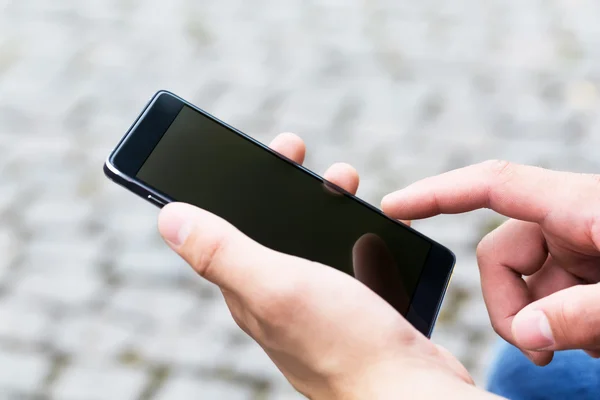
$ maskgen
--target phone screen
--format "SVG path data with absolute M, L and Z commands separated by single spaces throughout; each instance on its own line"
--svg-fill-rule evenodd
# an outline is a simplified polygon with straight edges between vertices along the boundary
M 386 299 L 401 313 L 406 313 L 432 245 L 427 239 L 423 238 L 344 193 L 334 190 L 320 179 L 263 148 L 258 144 L 188 106 L 184 106 L 135 176 L 140 180 L 177 201 L 196 205 L 225 219 L 251 238 L 271 249 L 325 264 L 358 278 Z

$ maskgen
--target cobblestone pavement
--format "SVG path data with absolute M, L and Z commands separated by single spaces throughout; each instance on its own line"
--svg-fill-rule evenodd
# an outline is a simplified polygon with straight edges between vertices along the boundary
M 257 346 L 238 331 L 216 290 L 196 278 L 165 246 L 156 233 L 156 209 L 107 181 L 102 173 L 103 160 L 154 91 L 165 87 L 265 142 L 284 129 L 302 134 L 309 147 L 308 167 L 320 172 L 330 163 L 341 160 L 353 163 L 362 175 L 361 197 L 377 204 L 383 194 L 423 177 L 489 158 L 498 158 L 575 171 L 599 171 L 600 2 L 589 0 L 427 0 L 421 1 L 393 0 L 253 0 L 85 0 L 0 0 L 0 399 L 112 400 L 117 399 L 292 399 L 298 397 Z M 455 250 L 459 263 L 434 339 L 448 347 L 470 368 L 479 383 L 483 384 L 494 338 L 480 295 L 474 250 L 477 240 L 499 221 L 492 213 L 479 212 L 464 216 L 441 217 L 417 223 L 415 227 Z

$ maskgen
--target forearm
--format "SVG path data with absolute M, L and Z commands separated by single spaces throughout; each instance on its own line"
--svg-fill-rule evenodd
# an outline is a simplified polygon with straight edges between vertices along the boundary
M 310 397 L 314 400 L 327 399 L 352 400 L 387 400 L 410 399 L 437 400 L 441 399 L 448 400 L 498 400 L 502 398 L 474 386 L 453 375 L 441 370 L 427 370 L 406 372 L 406 369 L 397 369 L 388 373 L 379 371 L 369 376 L 363 376 L 360 380 L 341 382 L 329 393 Z

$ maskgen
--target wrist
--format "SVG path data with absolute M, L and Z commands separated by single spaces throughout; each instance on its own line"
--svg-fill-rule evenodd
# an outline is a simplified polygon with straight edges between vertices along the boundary
M 413 364 L 409 366 L 405 365 L 392 365 L 381 367 L 365 369 L 359 376 L 338 379 L 330 385 L 326 393 L 320 393 L 309 397 L 314 400 L 326 399 L 355 400 L 371 399 L 376 400 L 392 400 L 407 398 L 413 398 L 437 400 L 441 398 L 449 400 L 453 399 L 472 400 L 498 399 L 498 397 L 478 388 L 462 379 L 457 375 L 448 370 L 437 365 L 425 365 L 418 367 Z

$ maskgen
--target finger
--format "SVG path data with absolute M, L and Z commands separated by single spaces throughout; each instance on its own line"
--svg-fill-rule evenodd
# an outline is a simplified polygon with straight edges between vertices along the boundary
M 531 275 L 540 270 L 548 257 L 544 239 L 540 227 L 536 224 L 515 220 L 510 220 L 481 240 L 477 250 L 477 257 L 479 266 L 484 298 L 494 330 L 509 343 L 516 344 L 511 329 L 513 317 L 533 300 L 531 293 L 522 275 Z M 550 361 L 552 355 L 526 353 L 528 357 L 537 364 L 543 364 Z
M 522 348 L 536 350 L 600 349 L 600 284 L 582 285 L 569 288 L 553 294 L 531 304 L 516 315 L 512 324 L 513 336 L 518 346 Z
M 353 195 L 355 195 L 358 189 L 359 183 L 359 175 L 355 168 L 345 163 L 335 163 L 324 174 L 324 179 L 343 189 Z
M 598 350 L 586 350 L 585 352 L 590 356 L 593 358 L 599 358 L 600 360 L 600 351 Z
M 348 164 L 344 163 L 335 163 L 324 173 L 324 179 L 347 191 L 351 194 L 355 195 L 358 189 L 360 181 L 359 175 L 355 168 Z M 400 220 L 406 225 L 411 226 L 411 220 Z
M 542 268 L 531 276 L 526 279 L 527 286 L 529 290 L 532 301 L 536 301 L 557 292 L 582 283 L 579 279 L 562 268 L 550 255 Z M 535 352 L 525 349 L 520 350 L 535 363 L 538 365 L 547 365 L 551 360 L 553 356 L 553 352 L 543 351 L 539 352 Z
M 382 209 L 392 217 L 406 219 L 420 219 L 444 213 L 450 214 L 466 212 L 481 208 L 490 208 L 508 217 L 540 223 L 557 204 L 565 205 L 564 196 L 571 196 L 571 190 L 556 191 L 557 187 L 573 186 L 574 176 L 581 178 L 583 175 L 568 174 L 530 166 L 517 165 L 502 161 L 490 161 L 455 170 L 438 176 L 425 179 L 387 196 L 382 201 Z
M 298 136 L 292 133 L 282 133 L 273 139 L 269 147 L 280 154 L 298 164 L 302 164 L 304 162 L 306 151 L 306 146 L 302 139 Z
M 542 269 L 526 279 L 527 285 L 531 295 L 532 301 L 536 301 L 552 294 L 573 286 L 585 283 L 582 280 L 565 270 L 561 265 L 557 264 L 555 259 L 550 256 L 542 268 Z
M 159 216 L 158 228 L 161 234 L 165 240 L 198 274 L 227 291 L 243 297 L 246 292 L 260 290 L 256 286 L 262 281 L 269 281 L 269 276 L 273 271 L 275 265 L 281 265 L 281 268 L 299 263 L 298 259 L 269 250 L 248 238 L 226 221 L 210 213 L 190 205 L 179 203 L 171 203 L 163 208 Z M 253 260 L 261 260 L 261 268 L 254 267 Z
M 575 285 L 579 284 L 579 279 L 574 276 L 558 265 L 554 259 L 550 256 L 541 269 L 526 279 L 527 286 L 529 290 L 532 302 L 556 292 Z M 520 349 L 526 356 L 536 364 L 542 366 L 549 364 L 553 357 L 554 353 L 547 351 L 532 351 L 525 349 Z

